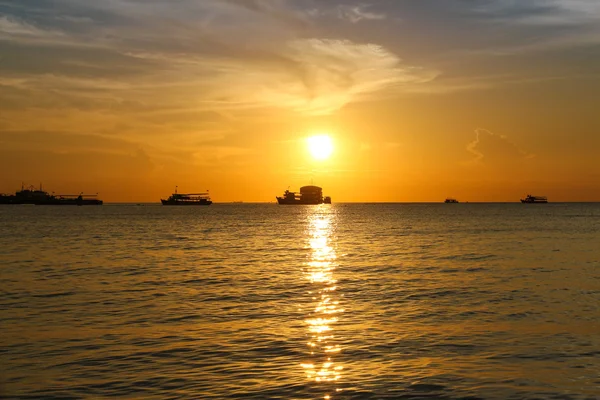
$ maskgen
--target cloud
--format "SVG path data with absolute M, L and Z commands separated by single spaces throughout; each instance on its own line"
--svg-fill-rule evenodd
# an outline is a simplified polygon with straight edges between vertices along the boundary
M 293 10 L 286 6 L 286 1 L 282 0 L 221 0 L 222 2 L 227 3 L 244 8 L 256 13 L 263 14 L 269 17 L 287 24 L 290 24 L 298 28 L 304 28 L 308 26 L 309 22 L 305 13 Z
M 488 2 L 474 6 L 473 11 L 475 16 L 480 22 L 489 24 L 490 29 L 498 25 L 510 26 L 511 31 L 507 37 L 512 39 L 508 42 L 488 49 L 481 49 L 492 54 L 509 54 L 565 48 L 580 45 L 592 45 L 600 43 L 600 2 L 593 0 L 526 0 L 517 3 L 513 2 Z
M 171 108 L 232 111 L 254 108 L 281 108 L 305 114 L 333 113 L 351 102 L 379 99 L 406 92 L 415 94 L 487 89 L 505 83 L 496 77 L 501 72 L 514 81 L 521 79 L 519 71 L 502 71 L 502 62 L 491 67 L 488 56 L 523 53 L 552 46 L 571 46 L 575 43 L 596 43 L 600 34 L 594 24 L 600 8 L 595 0 L 499 2 L 467 2 L 454 0 L 432 7 L 424 2 L 369 2 L 349 0 L 332 4 L 314 1 L 258 0 L 180 0 L 175 8 L 167 2 L 131 0 L 103 2 L 37 0 L 33 2 L 0 3 L 0 33 L 5 40 L 0 46 L 3 56 L 0 66 L 0 78 L 5 84 L 18 86 L 24 97 L 62 97 L 52 104 L 97 104 L 105 109 L 110 102 L 117 106 L 136 105 L 150 111 Z M 439 29 L 438 19 L 446 14 L 445 35 L 437 35 L 435 41 L 413 34 L 417 30 Z M 540 18 L 562 21 L 561 29 L 538 22 Z M 382 29 L 370 30 L 364 21 L 376 21 Z M 498 25 L 510 25 L 511 29 L 498 34 Z M 475 38 L 469 33 L 476 27 L 479 33 Z
M 24 122 L 30 130 L 45 125 L 43 110 L 76 110 L 83 121 L 93 112 L 95 121 L 117 119 L 152 133 L 160 129 L 173 133 L 179 126 L 178 112 L 188 115 L 216 112 L 231 114 L 272 109 L 309 115 L 333 113 L 353 102 L 378 100 L 402 93 L 421 94 L 487 89 L 521 77 L 523 70 L 504 71 L 505 63 L 477 62 L 478 55 L 456 58 L 455 50 L 495 51 L 539 44 L 544 32 L 552 32 L 548 40 L 557 43 L 561 40 L 582 40 L 586 28 L 591 39 L 595 32 L 592 21 L 598 9 L 596 2 L 586 0 L 541 2 L 536 0 L 508 3 L 449 0 L 431 8 L 431 2 L 392 1 L 370 4 L 366 1 L 349 0 L 330 3 L 312 0 L 179 0 L 176 8 L 170 2 L 139 0 L 84 1 L 80 0 L 42 0 L 14 2 L 0 0 L 0 86 L 0 108 L 35 112 L 40 125 L 36 127 L 32 118 L 21 121 L 11 116 L 3 116 L 13 127 Z M 571 23 L 565 39 L 560 39 L 554 28 L 533 23 L 540 15 L 557 16 L 565 21 L 584 22 L 584 29 Z M 439 19 L 448 16 L 442 35 L 414 35 L 418 31 L 440 32 Z M 502 29 L 497 42 L 486 40 L 498 33 L 498 24 L 510 24 L 511 30 Z M 523 34 L 530 40 L 521 41 L 513 31 Z M 379 24 L 374 31 L 367 21 Z M 149 117 L 159 113 L 165 118 L 160 119 Z M 471 35 L 473 28 L 478 28 L 478 35 Z M 445 53 L 451 61 L 443 63 Z M 508 78 L 497 78 L 500 72 Z
M 8 40 L 9 39 L 20 39 L 27 40 L 47 38 L 52 38 L 59 39 L 63 37 L 63 34 L 59 31 L 47 29 L 42 29 L 25 21 L 13 16 L 0 16 L 0 39 Z
M 105 107 L 107 103 L 145 105 L 150 108 L 183 107 L 193 103 L 198 110 L 265 108 L 282 108 L 305 114 L 324 114 L 334 112 L 350 102 L 376 98 L 390 89 L 426 82 L 435 78 L 435 72 L 406 63 L 384 46 L 372 42 L 318 37 L 319 29 L 310 29 L 313 23 L 309 12 L 296 3 L 283 0 L 212 0 L 202 1 L 182 0 L 175 8 L 159 2 L 150 3 L 134 0 L 90 3 L 74 1 L 52 3 L 45 0 L 38 0 L 35 7 L 19 4 L 10 9 L 16 15 L 0 18 L 0 30 L 12 40 L 1 45 L 20 56 L 0 66 L 0 81 L 22 91 L 23 97 L 50 96 L 77 99 L 68 103 L 97 103 Z M 382 19 L 385 15 L 372 12 L 363 4 L 337 6 L 338 15 L 354 22 L 364 19 Z M 53 45 L 53 52 L 36 50 Z
M 257 57 L 247 57 L 244 53 L 224 58 L 179 56 L 170 57 L 166 54 L 130 54 L 131 56 L 168 63 L 181 71 L 184 75 L 192 68 L 201 75 L 212 74 L 211 80 L 188 81 L 188 85 L 203 85 L 202 105 L 208 108 L 226 108 L 273 107 L 286 108 L 305 113 L 326 113 L 334 111 L 354 100 L 399 84 L 420 83 L 434 78 L 431 72 L 403 64 L 398 57 L 379 45 L 355 43 L 347 40 L 309 38 L 293 40 L 286 43 L 275 53 L 268 51 L 254 53 Z
M 475 130 L 475 139 L 467 145 L 467 151 L 475 156 L 468 164 L 502 164 L 514 162 L 518 160 L 533 158 L 535 156 L 523 150 L 505 136 L 496 134 L 488 130 L 479 128 Z
M 244 53 L 229 57 L 175 56 L 171 57 L 167 54 L 138 53 L 128 53 L 133 57 L 162 62 L 180 71 L 182 75 L 190 75 L 193 68 L 199 76 L 212 75 L 210 80 L 193 78 L 185 84 L 202 88 L 201 105 L 206 108 L 235 109 L 254 107 L 270 107 L 285 108 L 307 114 L 315 114 L 332 112 L 355 100 L 365 100 L 367 96 L 401 84 L 419 84 L 433 79 L 435 74 L 422 68 L 406 65 L 395 55 L 379 45 L 356 43 L 346 40 L 309 38 L 293 40 L 283 44 L 277 53 L 267 51 L 255 53 L 256 57 L 247 57 Z
M 167 99 L 171 105 L 194 103 L 200 109 L 240 109 L 256 107 L 268 107 L 285 108 L 306 114 L 330 113 L 355 100 L 365 100 L 370 96 L 398 85 L 419 84 L 435 78 L 433 72 L 405 64 L 395 55 L 379 45 L 355 43 L 347 40 L 311 39 L 294 40 L 287 43 L 276 53 L 265 52 L 253 58 L 243 54 L 223 58 L 197 55 L 171 55 L 167 53 L 126 53 L 127 57 L 153 64 L 154 69 L 142 70 L 139 76 L 105 76 L 101 68 L 93 77 L 86 77 L 84 71 L 92 72 L 89 66 L 70 61 L 62 67 L 83 71 L 75 74 L 24 74 L 14 73 L 0 78 L 0 84 L 32 93 L 38 91 L 43 92 L 43 96 L 56 95 L 87 99 L 87 101 L 104 102 L 111 99 L 119 103 L 127 102 L 140 104 L 156 102 L 156 109 Z M 160 97 L 152 96 L 159 91 L 163 92 Z
M 29 24 L 19 21 L 14 18 L 10 18 L 7 16 L 0 16 L 0 34 L 7 35 L 23 35 L 27 36 L 40 35 L 41 31 Z
M 514 2 L 488 2 L 481 5 L 475 5 L 475 10 L 507 23 L 537 25 L 538 26 L 548 25 L 552 26 L 563 25 L 575 25 L 588 22 L 596 21 L 600 15 L 600 4 L 595 0 L 527 0 L 516 3 Z
M 363 5 L 339 5 L 337 11 L 338 18 L 347 20 L 353 23 L 361 22 L 359 21 L 364 20 L 382 20 L 386 18 L 385 14 L 380 13 L 376 13 L 367 11 L 369 6 Z
M 278 65 L 276 69 L 268 71 L 268 75 L 255 79 L 260 76 L 259 71 L 248 71 L 248 80 L 242 84 L 253 86 L 257 83 L 261 86 L 260 97 L 255 100 L 269 106 L 284 105 L 297 111 L 309 113 L 326 113 L 334 111 L 355 100 L 364 99 L 366 95 L 381 91 L 399 84 L 419 83 L 432 79 L 431 74 L 416 67 L 404 65 L 398 57 L 379 45 L 354 43 L 348 40 L 337 40 L 312 38 L 292 41 L 288 45 L 285 56 L 291 63 Z

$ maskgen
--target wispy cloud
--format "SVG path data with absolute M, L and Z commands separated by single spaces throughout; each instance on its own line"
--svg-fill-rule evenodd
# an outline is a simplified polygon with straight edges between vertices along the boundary
M 256 13 L 263 14 L 273 19 L 277 20 L 286 24 L 290 24 L 296 28 L 306 28 L 309 24 L 308 18 L 306 13 L 290 8 L 285 0 L 221 0 L 222 2 L 232 4 L 232 5 L 244 8 Z
M 51 40 L 58 41 L 64 39 L 64 34 L 58 30 L 41 28 L 24 20 L 14 16 L 0 15 L 0 39 L 7 40 L 18 40 L 27 42 L 34 41 L 47 41 Z
M 490 16 L 498 20 L 516 24 L 545 25 L 555 26 L 558 25 L 576 25 L 582 23 L 596 21 L 600 15 L 600 4 L 595 0 L 526 0 L 518 2 L 488 2 L 480 4 L 475 3 L 474 10 Z
M 337 40 L 311 38 L 292 40 L 282 44 L 277 53 L 267 51 L 255 52 L 256 58 L 244 54 L 227 57 L 214 57 L 194 55 L 173 55 L 157 53 L 127 53 L 128 56 L 161 63 L 167 68 L 178 70 L 178 76 L 187 76 L 186 85 L 202 88 L 198 104 L 206 108 L 229 108 L 268 107 L 285 108 L 304 113 L 326 113 L 334 111 L 355 100 L 363 100 L 369 95 L 392 88 L 400 84 L 416 84 L 428 81 L 435 77 L 435 72 L 404 64 L 400 58 L 379 45 L 355 43 L 348 40 Z M 210 74 L 211 80 L 203 79 Z
M 469 161 L 469 164 L 509 163 L 519 159 L 526 159 L 535 157 L 536 156 L 523 150 L 509 139 L 507 136 L 497 134 L 485 129 L 475 129 L 475 139 L 466 146 L 467 151 L 474 155 L 473 159 Z
M 509 54 L 565 48 L 580 45 L 591 45 L 600 43 L 600 2 L 593 0 L 528 0 L 520 2 L 488 2 L 474 6 L 473 10 L 481 21 L 489 23 L 492 29 L 500 24 L 511 28 L 509 36 L 515 39 L 502 45 L 482 50 L 492 54 Z
M 370 12 L 368 6 L 363 4 L 357 5 L 339 5 L 337 11 L 338 17 L 349 21 L 353 23 L 359 22 L 362 20 L 382 20 L 386 18 L 386 15 L 382 13 Z
M 37 0 L 33 3 L 0 1 L 0 46 L 5 54 L 20 46 L 17 59 L 0 64 L 0 77 L 32 95 L 36 88 L 59 95 L 102 99 L 108 97 L 121 103 L 138 104 L 157 109 L 167 106 L 190 108 L 190 104 L 201 110 L 277 107 L 307 114 L 332 113 L 351 102 L 382 98 L 403 91 L 413 93 L 448 93 L 457 91 L 487 89 L 503 82 L 494 77 L 486 80 L 486 72 L 476 73 L 477 63 L 461 59 L 462 70 L 467 70 L 469 78 L 440 74 L 455 67 L 449 62 L 437 66 L 435 58 L 455 60 L 459 57 L 471 57 L 514 54 L 552 46 L 569 46 L 575 43 L 595 43 L 600 35 L 596 21 L 600 13 L 600 5 L 595 0 L 499 2 L 467 2 L 452 0 L 438 7 L 404 1 L 392 2 L 341 1 L 334 4 L 313 1 L 265 0 L 181 0 L 174 8 L 170 3 L 133 0 L 114 0 L 107 2 L 91 2 L 72 0 Z M 438 34 L 436 46 L 444 46 L 429 63 L 423 56 L 412 58 L 406 45 L 424 38 L 409 36 L 412 23 L 429 30 L 440 12 L 448 15 L 448 40 Z M 490 37 L 485 46 L 471 38 L 472 46 L 456 47 L 469 40 L 449 40 L 458 35 L 467 38 L 475 26 L 482 38 Z M 365 20 L 382 24 L 382 34 L 372 34 Z M 413 18 L 400 26 L 395 23 L 408 11 Z M 511 29 L 498 37 L 498 25 L 510 25 Z M 92 89 L 84 95 L 69 88 Z M 524 40 L 513 40 L 515 30 Z M 54 51 L 35 51 L 41 46 Z M 519 79 L 517 70 L 510 79 Z
M 321 38 L 310 34 L 309 13 L 291 7 L 288 1 L 236 0 L 199 2 L 184 0 L 176 7 L 168 7 L 163 3 L 116 0 L 106 3 L 58 2 L 56 8 L 41 0 L 30 22 L 14 17 L 0 19 L 0 31 L 9 36 L 13 43 L 62 46 L 68 43 L 73 49 L 61 59 L 30 54 L 39 59 L 37 64 L 4 65 L 3 82 L 31 92 L 41 91 L 95 101 L 109 97 L 120 103 L 143 104 L 156 108 L 164 107 L 167 99 L 172 106 L 194 103 L 199 110 L 262 108 L 282 108 L 308 114 L 320 114 L 334 112 L 350 102 L 368 99 L 399 85 L 419 84 L 433 79 L 436 73 L 403 62 L 396 54 L 378 44 L 341 39 Z M 339 6 L 338 11 L 351 20 L 384 18 L 380 14 L 369 12 L 365 5 Z M 48 70 L 40 73 L 43 63 L 47 63 Z

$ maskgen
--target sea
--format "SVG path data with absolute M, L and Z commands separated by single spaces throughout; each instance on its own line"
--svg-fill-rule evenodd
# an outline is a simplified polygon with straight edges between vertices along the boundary
M 214 204 L 208 207 L 171 207 L 152 204 L 107 204 L 103 206 L 69 207 L 0 205 L 0 397 L 10 399 L 438 399 L 600 399 L 600 203 L 498 204 L 485 203 L 435 204 L 340 204 L 309 206 L 279 206 L 275 204 Z

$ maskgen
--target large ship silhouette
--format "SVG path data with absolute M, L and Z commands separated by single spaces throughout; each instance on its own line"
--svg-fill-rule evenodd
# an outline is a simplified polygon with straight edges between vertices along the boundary
M 32 186 L 25 188 L 23 184 L 20 190 L 15 192 L 15 194 L 4 194 L 0 195 L 0 204 L 22 204 L 45 205 L 76 205 L 80 206 L 85 205 L 102 205 L 103 201 L 97 198 L 97 194 L 85 194 L 81 193 L 76 195 L 72 194 L 59 194 L 49 193 L 43 190 L 41 183 L 39 189 L 36 189 Z
M 327 204 L 331 204 L 331 197 L 327 196 L 323 198 L 322 188 L 317 186 L 310 185 L 301 187 L 299 193 L 286 190 L 285 191 L 282 197 L 276 197 L 278 204 L 283 205 L 304 205 Z

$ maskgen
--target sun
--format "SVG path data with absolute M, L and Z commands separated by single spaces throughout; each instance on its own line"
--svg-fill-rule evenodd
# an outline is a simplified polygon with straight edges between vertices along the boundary
M 315 135 L 307 138 L 308 148 L 313 158 L 317 160 L 325 160 L 329 158 L 333 151 L 333 143 L 331 139 L 328 135 Z

